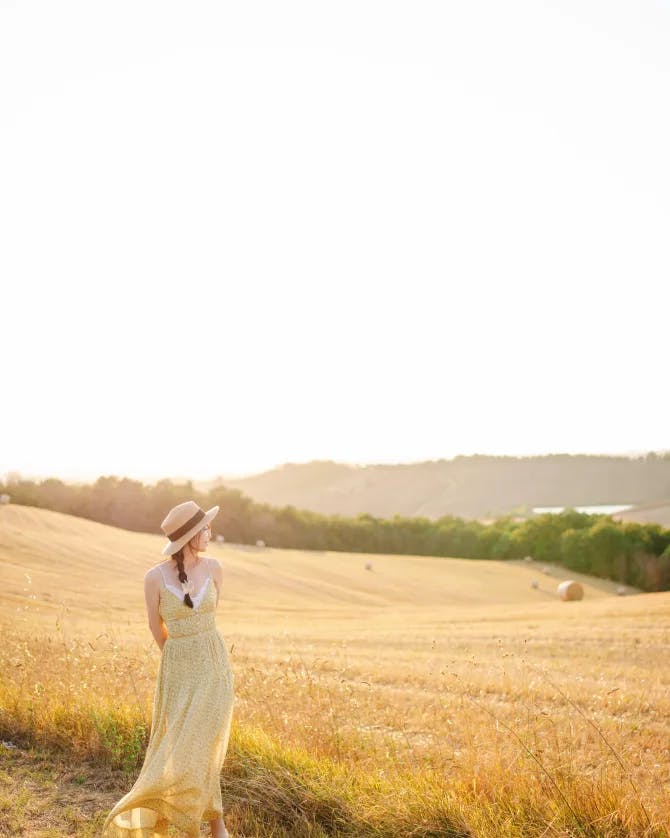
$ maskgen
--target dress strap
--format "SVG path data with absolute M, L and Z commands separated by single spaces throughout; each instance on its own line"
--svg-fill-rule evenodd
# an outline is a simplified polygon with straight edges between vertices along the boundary
M 167 584 L 163 571 L 162 567 L 159 563 L 158 567 L 160 574 L 163 580 L 164 585 L 168 586 L 167 585 Z

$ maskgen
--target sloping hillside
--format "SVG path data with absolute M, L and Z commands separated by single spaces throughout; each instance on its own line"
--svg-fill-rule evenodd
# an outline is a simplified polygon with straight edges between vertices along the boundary
M 224 567 L 225 581 L 218 612 L 223 620 L 250 629 L 272 615 L 283 620 L 305 620 L 313 629 L 329 620 L 360 619 L 382 615 L 395 622 L 437 614 L 445 616 L 504 613 L 511 608 L 571 608 L 574 604 L 558 603 L 555 591 L 558 581 L 567 575 L 562 569 L 553 569 L 549 576 L 533 563 L 505 562 L 275 549 L 212 544 L 209 551 Z M 0 625 L 25 620 L 53 625 L 55 620 L 80 618 L 107 626 L 131 625 L 146 620 L 142 583 L 145 570 L 163 560 L 160 551 L 165 541 L 159 536 L 135 533 L 51 511 L 12 505 L 0 508 L 0 565 L 3 583 L 0 593 Z M 615 586 L 605 580 L 570 574 L 584 582 L 586 595 L 579 608 L 599 601 L 622 601 L 614 595 Z M 540 583 L 536 590 L 530 586 L 534 578 Z
M 302 464 L 286 464 L 270 471 L 244 478 L 223 480 L 226 486 L 239 489 L 253 500 L 277 506 L 289 505 L 326 514 L 356 515 L 362 513 L 388 518 L 394 515 L 419 516 L 435 519 L 447 514 L 475 518 L 490 518 L 524 509 L 529 512 L 534 506 L 582 506 L 612 504 L 646 504 L 670 497 L 670 456 L 651 456 L 638 458 L 557 454 L 534 457 L 459 456 L 452 459 L 409 464 L 359 466 L 319 461 Z
M 648 504 L 634 507 L 617 513 L 612 516 L 615 520 L 624 521 L 634 521 L 640 523 L 655 523 L 660 525 L 665 528 L 670 528 L 670 501 Z

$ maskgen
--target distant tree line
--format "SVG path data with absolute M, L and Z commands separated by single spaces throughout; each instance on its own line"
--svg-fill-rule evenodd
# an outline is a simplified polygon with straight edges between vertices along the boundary
M 448 515 L 435 520 L 422 517 L 377 518 L 365 513 L 355 517 L 329 516 L 289 506 L 278 508 L 253 501 L 238 490 L 218 485 L 205 492 L 195 489 L 191 481 L 176 483 L 165 479 L 151 485 L 117 476 L 100 477 L 94 484 L 76 485 L 52 478 L 39 482 L 9 477 L 0 484 L 0 493 L 9 493 L 12 503 L 45 508 L 136 531 L 161 534 L 160 524 L 171 507 L 192 498 L 205 510 L 217 504 L 221 510 L 213 522 L 213 535 L 221 533 L 227 542 L 253 544 L 260 538 L 270 547 L 373 553 L 407 554 L 484 559 L 510 559 L 531 556 L 538 562 L 557 562 L 568 568 L 650 591 L 670 590 L 670 530 L 657 525 L 615 521 L 606 515 L 592 515 L 568 509 L 558 514 L 543 514 L 518 521 L 507 515 L 487 524 Z

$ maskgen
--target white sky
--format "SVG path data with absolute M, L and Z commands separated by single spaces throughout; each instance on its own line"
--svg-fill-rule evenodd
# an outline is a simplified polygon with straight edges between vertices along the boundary
M 114 474 L 150 478 L 178 474 L 195 478 L 258 471 L 287 461 L 406 462 L 473 453 L 618 452 L 668 449 L 668 310 L 670 191 L 670 2 L 601 0 L 477 2 L 197 2 L 34 3 L 0 1 L 0 256 L 3 353 L 0 470 L 72 478 Z

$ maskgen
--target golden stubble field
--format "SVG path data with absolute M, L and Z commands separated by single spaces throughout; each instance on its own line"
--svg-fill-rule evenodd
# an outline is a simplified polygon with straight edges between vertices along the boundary
M 410 834 L 535 835 L 666 835 L 670 826 L 670 593 L 616 596 L 614 583 L 571 574 L 586 586 L 583 602 L 559 602 L 554 589 L 566 572 L 525 562 L 503 562 L 255 548 L 211 543 L 208 553 L 221 561 L 226 579 L 218 610 L 218 625 L 227 642 L 236 676 L 235 731 L 230 748 L 245 731 L 261 731 L 277 748 L 302 749 L 317 760 L 345 768 L 348 775 L 388 782 L 395 793 L 382 804 L 410 815 L 425 798 L 426 823 L 435 818 L 442 801 L 461 832 L 418 830 Z M 47 745 L 59 740 L 83 756 L 99 747 L 82 725 L 63 723 L 64 709 L 97 707 L 111 713 L 123 710 L 148 722 L 160 652 L 146 624 L 142 579 L 147 569 L 161 560 L 162 539 L 30 507 L 0 507 L 0 611 L 3 737 L 32 723 Z M 383 805 L 369 796 L 359 802 L 370 825 Z

